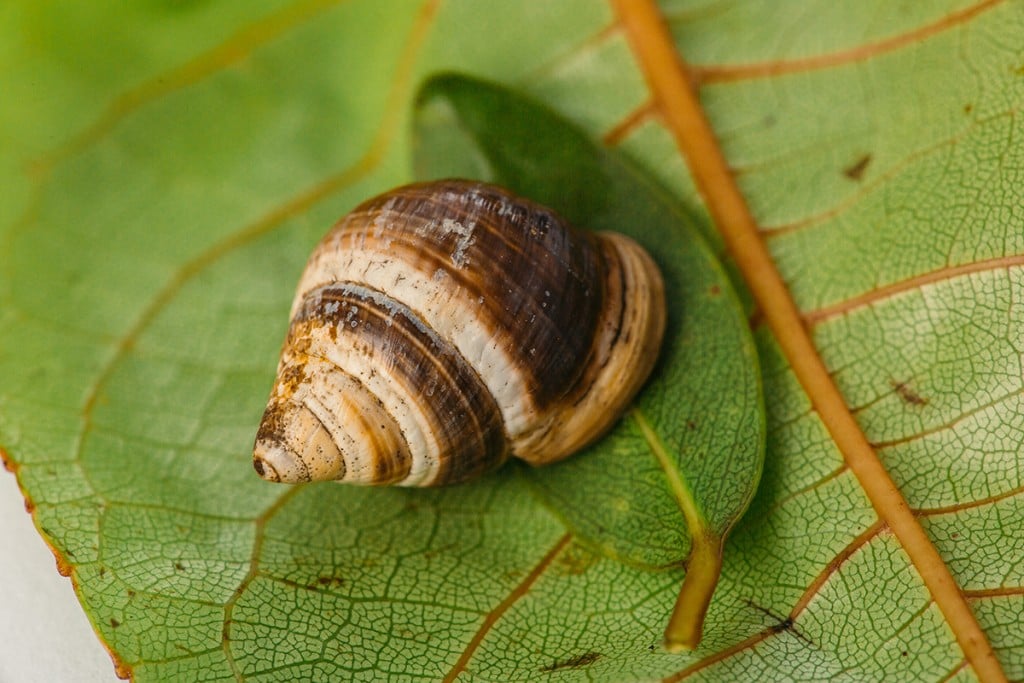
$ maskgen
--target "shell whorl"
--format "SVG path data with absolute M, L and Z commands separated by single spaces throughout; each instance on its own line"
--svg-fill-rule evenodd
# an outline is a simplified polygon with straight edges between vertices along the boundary
M 512 454 L 536 465 L 557 461 L 596 439 L 613 423 L 644 382 L 654 363 L 664 328 L 664 297 L 661 277 L 649 256 L 633 241 L 618 234 L 578 232 L 550 210 L 489 184 L 449 180 L 405 186 L 366 201 L 342 219 L 315 248 L 299 283 L 276 380 L 255 442 L 254 467 L 267 480 L 290 482 L 331 479 L 356 483 L 428 486 L 467 481 L 499 466 Z

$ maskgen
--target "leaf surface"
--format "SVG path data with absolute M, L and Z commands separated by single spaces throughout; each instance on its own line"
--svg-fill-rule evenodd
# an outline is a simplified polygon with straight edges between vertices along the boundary
M 731 538 L 700 649 L 688 655 L 654 650 L 682 573 L 643 571 L 591 552 L 508 471 L 476 486 L 437 492 L 385 492 L 311 486 L 289 492 L 253 479 L 247 452 L 269 383 L 294 282 L 310 248 L 327 226 L 360 199 L 411 178 L 409 117 L 416 86 L 437 71 L 461 69 L 529 93 L 628 156 L 699 214 L 699 226 L 714 249 L 726 253 L 708 186 L 690 175 L 665 103 L 675 91 L 654 85 L 627 28 L 631 14 L 594 2 L 153 2 L 89 3 L 70 11 L 28 1 L 0 8 L 0 378 L 0 437 L 45 537 L 55 547 L 102 639 L 137 680 L 445 679 L 463 661 L 460 680 L 1000 680 L 960 645 L 966 624 L 947 615 L 911 547 L 887 525 L 829 425 L 835 414 L 794 370 L 800 361 L 783 342 L 741 259 L 725 264 L 752 313 L 766 396 L 768 449 L 760 490 Z M 770 5 L 671 0 L 660 7 L 670 31 L 667 54 L 683 56 L 728 171 L 711 187 L 737 187 L 804 328 L 847 413 L 954 581 L 1003 674 L 1024 680 L 1021 414 L 1024 243 L 1015 112 L 1021 104 L 1021 4 L 1011 1 Z

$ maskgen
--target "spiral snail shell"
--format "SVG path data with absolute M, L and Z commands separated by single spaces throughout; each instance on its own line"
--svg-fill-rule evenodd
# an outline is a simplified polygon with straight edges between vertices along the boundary
M 403 186 L 364 202 L 339 222 L 316 247 L 300 280 L 274 386 L 254 444 L 254 468 L 265 479 L 290 483 L 319 480 L 411 486 L 431 486 L 466 481 L 498 467 L 512 454 L 536 466 L 560 460 L 598 438 L 620 415 L 652 370 L 664 330 L 663 280 L 651 258 L 631 239 L 614 233 L 577 232 L 552 211 L 492 185 L 459 179 Z

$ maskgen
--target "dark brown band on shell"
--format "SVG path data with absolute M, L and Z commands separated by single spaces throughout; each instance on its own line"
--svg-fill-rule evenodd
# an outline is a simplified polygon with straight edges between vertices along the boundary
M 519 366 L 528 379 L 528 388 L 538 410 L 564 399 L 566 388 L 576 384 L 585 367 L 594 338 L 594 329 L 603 305 L 602 253 L 593 235 L 574 230 L 549 209 L 491 186 L 452 181 L 406 186 L 400 195 L 386 194 L 363 203 L 338 227 L 339 231 L 365 231 L 364 244 L 383 242 L 392 256 L 425 272 L 446 273 L 469 301 L 480 300 L 479 312 L 499 344 L 521 359 Z M 443 229 L 442 219 L 472 231 L 472 238 L 466 239 L 464 231 Z M 431 234 L 432 240 L 423 240 L 423 234 Z

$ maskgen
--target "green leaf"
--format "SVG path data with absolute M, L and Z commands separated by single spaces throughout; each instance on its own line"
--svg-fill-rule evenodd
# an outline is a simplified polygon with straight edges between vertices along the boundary
M 253 477 L 248 452 L 284 331 L 292 289 L 309 249 L 332 222 L 362 198 L 410 180 L 412 94 L 430 74 L 457 69 L 527 93 L 627 156 L 692 211 L 716 254 L 723 243 L 680 154 L 661 97 L 641 69 L 617 10 L 593 0 L 425 3 L 408 0 L 40 3 L 22 0 L 0 6 L 0 438 L 46 540 L 54 546 L 100 636 L 135 680 L 442 679 L 460 667 L 462 681 L 555 680 L 998 680 L 965 658 L 962 618 L 945 615 L 910 549 L 881 520 L 815 404 L 761 310 L 749 309 L 763 373 L 768 449 L 759 491 L 732 533 L 699 650 L 673 655 L 656 648 L 683 571 L 650 572 L 609 559 L 576 540 L 511 470 L 475 485 L 437 492 L 363 491 L 328 485 L 283 490 Z M 691 76 L 734 183 L 738 184 L 816 348 L 868 442 L 941 557 L 1008 679 L 1024 680 L 1024 549 L 1018 528 L 1022 513 L 1024 232 L 1020 216 L 1021 3 L 1010 2 L 739 3 L 667 0 L 660 6 Z M 723 258 L 742 298 L 751 272 Z
M 527 473 L 537 489 L 574 533 L 608 556 L 648 567 L 682 566 L 689 555 L 690 593 L 700 584 L 704 597 L 688 596 L 684 620 L 703 613 L 718 576 L 723 540 L 752 499 L 763 463 L 764 420 L 756 352 L 746 318 L 723 271 L 681 207 L 663 190 L 621 158 L 595 145 L 586 135 L 546 108 L 481 80 L 451 75 L 431 79 L 420 93 L 416 167 L 422 179 L 485 172 L 482 179 L 498 183 L 555 208 L 575 224 L 597 230 L 615 230 L 635 238 L 653 254 L 665 279 L 669 312 L 665 344 L 655 373 L 633 408 L 608 437 L 578 457 Z M 699 618 L 695 633 L 672 638 L 699 638 Z

